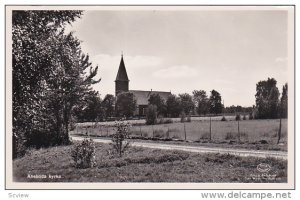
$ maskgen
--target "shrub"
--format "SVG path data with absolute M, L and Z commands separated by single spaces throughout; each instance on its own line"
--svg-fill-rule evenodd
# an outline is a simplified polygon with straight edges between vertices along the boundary
M 251 111 L 249 114 L 249 120 L 253 120 L 254 119 L 253 114 Z
M 246 120 L 246 115 L 244 115 L 243 118 L 243 120 Z
M 227 120 L 224 115 L 221 120 L 222 121 L 227 121 Z
M 191 117 L 192 116 L 188 115 L 186 121 L 187 122 L 191 122 Z
M 119 156 L 120 157 L 122 157 L 122 155 L 129 146 L 129 142 L 128 141 L 124 141 L 128 138 L 129 134 L 129 130 L 131 126 L 130 123 L 121 121 L 118 122 L 117 121 L 115 125 L 117 129 L 116 131 L 112 136 L 112 145 L 116 152 Z
M 179 121 L 184 122 L 185 122 L 186 116 L 185 112 L 183 112 L 180 114 L 180 118 L 181 120 Z
M 241 120 L 241 118 L 240 114 L 237 114 L 235 120 L 236 118 L 236 122 L 237 121 Z
M 75 164 L 76 167 L 79 168 L 88 168 L 93 167 L 96 165 L 95 150 L 95 144 L 93 140 L 91 139 L 85 139 L 80 143 L 78 143 L 74 145 L 71 151 L 71 155 Z
M 151 103 L 148 107 L 146 115 L 146 124 L 149 125 L 153 125 L 157 123 L 157 107 L 155 105 L 151 105 Z

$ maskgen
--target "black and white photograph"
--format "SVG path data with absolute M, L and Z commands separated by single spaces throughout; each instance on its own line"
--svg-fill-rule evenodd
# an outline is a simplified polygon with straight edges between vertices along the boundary
M 180 6 L 176 5 L 160 6 L 48 6 L 6 6 L 6 141 L 6 188 L 11 189 L 220 189 L 293 189 L 295 169 L 294 88 L 294 6 Z

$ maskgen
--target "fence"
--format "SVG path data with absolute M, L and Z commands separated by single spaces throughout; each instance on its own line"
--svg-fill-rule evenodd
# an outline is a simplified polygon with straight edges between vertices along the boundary
M 201 121 L 195 121 L 182 123 L 178 122 L 169 124 L 163 124 L 151 125 L 137 124 L 132 126 L 130 132 L 131 137 L 146 139 L 153 138 L 180 140 L 187 141 L 198 141 L 205 140 L 220 141 L 232 140 L 246 142 L 253 142 L 263 140 L 267 141 L 269 143 L 273 143 L 277 142 L 277 138 L 279 127 L 279 120 L 251 120 L 231 121 L 203 120 Z M 70 134 L 95 136 L 102 137 L 108 137 L 115 132 L 115 128 L 111 125 L 97 124 L 92 125 L 90 124 L 77 126 Z M 281 135 L 281 142 L 287 142 L 287 119 L 282 120 Z

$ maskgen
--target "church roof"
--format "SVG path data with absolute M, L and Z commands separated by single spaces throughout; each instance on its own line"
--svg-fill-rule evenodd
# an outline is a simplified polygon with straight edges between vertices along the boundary
M 165 102 L 170 94 L 171 96 L 171 92 L 154 91 L 150 91 L 134 90 L 129 90 L 129 92 L 133 93 L 136 98 L 137 104 L 138 105 L 148 105 L 148 99 L 149 99 L 151 94 L 159 94 L 162 99 L 164 99 Z
M 129 81 L 126 70 L 123 58 L 123 55 L 122 55 L 118 71 L 116 79 L 116 81 Z

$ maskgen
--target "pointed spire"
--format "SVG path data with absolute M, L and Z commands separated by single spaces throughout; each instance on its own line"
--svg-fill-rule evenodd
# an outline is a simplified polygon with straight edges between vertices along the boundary
M 123 58 L 123 50 L 122 52 L 121 59 L 117 75 L 116 80 L 117 81 L 129 81 L 126 70 Z

